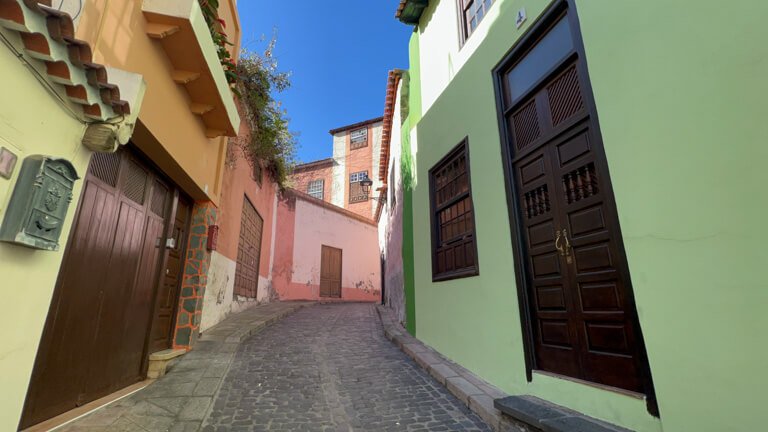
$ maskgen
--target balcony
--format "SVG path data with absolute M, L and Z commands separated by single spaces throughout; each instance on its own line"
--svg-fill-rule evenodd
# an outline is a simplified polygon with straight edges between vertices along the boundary
M 185 87 L 190 97 L 190 111 L 200 117 L 206 129 L 206 134 L 210 139 L 222 136 L 236 136 L 239 128 L 240 119 L 230 88 L 218 57 L 216 48 L 197 0 L 144 0 L 142 10 L 147 21 L 146 30 L 149 37 L 154 39 L 161 45 L 174 69 L 172 76 L 176 83 Z

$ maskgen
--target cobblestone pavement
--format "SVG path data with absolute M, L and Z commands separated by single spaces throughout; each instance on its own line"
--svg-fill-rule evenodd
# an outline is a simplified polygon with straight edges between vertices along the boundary
M 298 312 L 246 340 L 240 347 L 203 428 L 205 432 L 238 431 L 489 431 L 488 427 L 385 337 L 373 305 L 359 304 L 316 305 Z

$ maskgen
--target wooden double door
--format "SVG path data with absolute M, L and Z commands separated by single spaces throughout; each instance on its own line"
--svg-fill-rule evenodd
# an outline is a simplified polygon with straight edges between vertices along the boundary
M 136 151 L 123 149 L 113 154 L 94 154 L 86 177 L 83 191 L 38 352 L 20 427 L 25 428 L 104 396 L 145 378 L 148 354 L 170 347 L 191 207 L 190 202 L 180 196 L 179 191 L 146 163 Z
M 637 318 L 611 185 L 584 64 L 579 49 L 575 17 L 563 12 L 564 7 L 551 14 L 519 49 L 523 56 L 516 57 L 514 52 L 499 72 L 500 105 L 507 134 L 504 151 L 508 159 L 510 194 L 514 201 L 514 221 L 517 226 L 517 253 L 521 266 L 521 298 L 532 368 L 639 393 L 652 394 L 645 352 Z

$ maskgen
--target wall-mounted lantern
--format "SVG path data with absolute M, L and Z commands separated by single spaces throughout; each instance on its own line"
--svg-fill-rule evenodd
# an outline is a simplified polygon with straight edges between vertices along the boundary
M 362 188 L 363 194 L 370 197 L 370 199 L 380 201 L 386 201 L 386 196 L 382 196 L 376 197 L 370 196 L 371 188 L 373 184 L 373 180 L 370 179 L 366 173 L 365 179 L 364 177 L 360 182 Z

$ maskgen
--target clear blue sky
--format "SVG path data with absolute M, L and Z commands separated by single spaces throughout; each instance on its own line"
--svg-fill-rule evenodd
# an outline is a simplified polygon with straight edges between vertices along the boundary
M 278 96 L 288 111 L 292 129 L 299 133 L 299 161 L 305 162 L 330 157 L 332 153 L 332 137 L 327 133 L 330 129 L 383 115 L 387 74 L 392 68 L 408 68 L 408 41 L 413 28 L 399 22 L 394 16 L 399 0 L 363 0 L 340 2 L 312 0 L 289 1 L 269 0 L 240 0 L 238 4 L 243 32 L 243 47 L 255 51 L 262 52 L 267 42 L 260 39 L 264 34 L 269 40 L 273 30 L 277 28 L 277 45 L 275 51 L 281 70 L 292 72 L 292 87 Z

